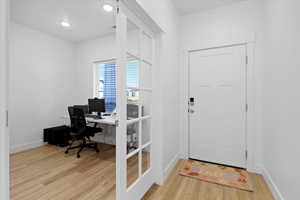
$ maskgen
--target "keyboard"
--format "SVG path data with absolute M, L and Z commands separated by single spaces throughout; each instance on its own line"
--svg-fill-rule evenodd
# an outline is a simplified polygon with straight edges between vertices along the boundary
M 97 115 L 89 114 L 84 115 L 89 118 L 98 119 L 102 119 L 102 117 Z

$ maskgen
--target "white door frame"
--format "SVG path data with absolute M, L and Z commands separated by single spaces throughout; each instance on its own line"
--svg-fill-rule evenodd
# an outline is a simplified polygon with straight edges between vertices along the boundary
M 181 108 L 180 112 L 181 124 L 180 131 L 181 129 L 181 157 L 188 160 L 189 154 L 189 122 L 188 118 L 189 114 L 188 112 L 189 90 L 188 67 L 189 69 L 189 53 L 193 51 L 209 49 L 239 45 L 246 45 L 246 52 L 248 59 L 248 63 L 246 67 L 247 73 L 247 87 L 246 85 L 248 110 L 246 118 L 246 146 L 248 153 L 248 158 L 246 162 L 247 170 L 254 172 L 260 172 L 259 167 L 257 163 L 258 158 L 257 153 L 258 149 L 257 138 L 257 105 L 256 98 L 257 88 L 256 81 L 257 83 L 257 78 L 255 74 L 256 71 L 254 63 L 255 55 L 255 34 L 244 37 L 238 37 L 229 41 L 225 42 L 207 41 L 199 44 L 195 44 L 195 46 L 183 49 L 183 51 L 181 60 L 180 77 L 182 84 L 180 89 L 181 99 Z
M 7 120 L 8 116 L 7 108 L 8 110 L 8 104 L 7 100 L 8 94 L 8 34 L 9 12 L 9 0 L 0 0 L 0 178 L 0 199 L 5 200 L 9 200 L 9 147 L 8 124 Z

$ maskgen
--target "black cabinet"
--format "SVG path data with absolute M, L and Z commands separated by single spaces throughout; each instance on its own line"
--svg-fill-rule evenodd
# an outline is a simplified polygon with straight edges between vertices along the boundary
M 44 129 L 44 142 L 48 142 L 48 144 L 56 145 L 59 146 L 63 147 L 68 145 L 69 143 L 70 138 L 71 140 L 70 133 L 70 128 L 67 126 L 57 126 L 59 127 L 55 127 Z

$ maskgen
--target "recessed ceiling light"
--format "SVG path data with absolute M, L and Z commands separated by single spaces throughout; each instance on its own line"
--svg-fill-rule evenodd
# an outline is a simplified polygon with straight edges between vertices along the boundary
M 71 25 L 67 20 L 66 22 L 65 20 L 61 22 L 61 26 L 66 27 L 67 28 L 71 26 Z
M 108 12 L 112 12 L 113 10 L 113 6 L 108 4 L 107 4 L 103 5 L 103 7 L 104 11 Z

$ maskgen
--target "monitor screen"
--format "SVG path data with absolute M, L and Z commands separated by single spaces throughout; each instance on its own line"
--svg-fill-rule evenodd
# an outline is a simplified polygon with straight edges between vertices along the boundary
M 96 99 L 89 99 L 88 102 L 89 109 L 89 113 L 97 112 L 100 116 L 101 112 L 105 112 L 105 103 L 104 99 L 100 99 L 94 98 Z

